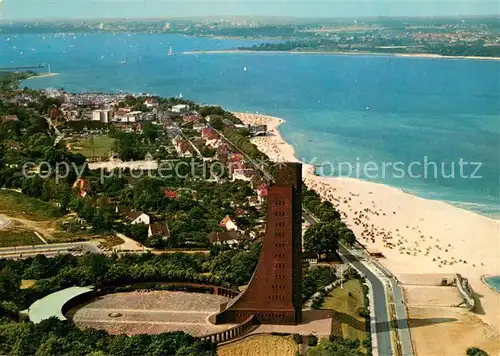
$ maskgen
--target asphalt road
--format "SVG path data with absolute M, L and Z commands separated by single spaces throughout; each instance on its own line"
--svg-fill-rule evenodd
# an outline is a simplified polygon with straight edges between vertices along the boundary
M 401 350 L 402 356 L 414 356 L 413 350 L 407 312 L 404 302 L 403 290 L 397 279 L 394 276 L 394 275 L 383 266 L 376 261 L 376 267 L 387 277 L 390 282 L 394 297 L 394 303 L 396 315 L 397 324 L 399 339 Z
M 341 246 L 339 252 L 343 260 L 347 262 L 360 271 L 363 276 L 370 281 L 374 297 L 374 305 L 369 307 L 374 308 L 375 314 L 375 331 L 377 339 L 378 354 L 382 356 L 388 356 L 393 354 L 390 331 L 390 320 L 387 308 L 388 303 L 385 292 L 384 286 L 382 281 L 359 261 L 358 257 L 352 254 L 345 247 Z
M 23 246 L 4 248 L 0 248 L 0 258 L 15 259 L 33 257 L 40 253 L 50 257 L 60 254 L 68 253 L 79 254 L 87 252 L 96 253 L 101 253 L 101 250 L 94 244 L 87 242 L 77 242 L 75 243 L 44 244 L 41 245 Z
M 359 261 L 358 257 L 354 255 L 343 246 L 339 246 L 339 253 L 344 261 L 359 270 L 370 282 L 373 290 L 374 300 L 374 305 L 369 308 L 374 308 L 375 316 L 375 330 L 377 341 L 378 354 L 381 356 L 389 356 L 394 354 L 393 352 L 390 331 L 390 320 L 387 307 L 388 303 L 383 283 L 382 281 Z M 307 221 L 313 225 L 317 222 L 315 218 L 310 215 L 307 211 L 304 211 L 302 216 Z

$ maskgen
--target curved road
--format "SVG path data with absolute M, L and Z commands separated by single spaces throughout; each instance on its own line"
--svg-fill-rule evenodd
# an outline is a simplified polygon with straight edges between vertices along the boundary
M 390 331 L 391 330 L 389 317 L 387 307 L 388 303 L 383 282 L 364 265 L 359 259 L 343 246 L 339 246 L 339 253 L 344 261 L 350 264 L 362 274 L 371 284 L 374 297 L 373 304 L 375 305 L 369 307 L 374 308 L 375 314 L 375 330 L 371 331 L 376 333 L 377 341 L 378 354 L 384 356 L 394 355 L 393 354 Z
M 344 246 L 340 245 L 338 251 L 343 261 L 351 265 L 356 269 L 370 282 L 374 298 L 373 304 L 375 305 L 369 307 L 374 309 L 375 316 L 374 330 L 370 331 L 376 334 L 378 355 L 383 356 L 389 356 L 394 354 L 392 345 L 390 332 L 391 328 L 390 318 L 388 312 L 388 304 L 383 281 L 366 267 L 363 263 Z M 314 225 L 317 221 L 304 207 L 303 212 L 303 218 Z

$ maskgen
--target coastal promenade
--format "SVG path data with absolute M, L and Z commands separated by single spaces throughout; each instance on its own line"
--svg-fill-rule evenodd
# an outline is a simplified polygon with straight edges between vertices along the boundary
M 413 350 L 410 329 L 408 321 L 408 315 L 403 294 L 403 290 L 400 283 L 394 275 L 379 263 L 373 259 L 372 264 L 382 273 L 389 283 L 392 291 L 397 324 L 398 338 L 398 344 L 401 350 L 402 355 L 407 356 L 414 355 Z
M 372 346 L 373 354 L 383 356 L 395 354 L 392 344 L 391 337 L 391 322 L 388 310 L 388 303 L 385 286 L 382 279 L 362 262 L 355 252 L 351 251 L 342 244 L 339 248 L 339 253 L 343 261 L 349 264 L 367 279 L 371 288 L 370 295 L 371 303 L 370 307 L 371 315 L 370 319 L 372 338 Z M 304 209 L 303 214 L 304 219 L 314 225 L 317 221 L 315 217 Z M 414 355 L 412 353 L 403 355 Z M 409 346 L 411 349 L 411 340 Z
M 379 355 L 394 355 L 390 333 L 390 320 L 388 312 L 388 303 L 384 286 L 384 282 L 375 274 L 361 262 L 357 256 L 349 251 L 345 246 L 341 246 L 339 252 L 348 263 L 356 269 L 368 279 L 373 289 L 373 295 L 375 300 L 372 303 L 375 310 L 375 322 L 372 326 L 372 340 L 377 339 L 375 348 Z M 222 138 L 241 153 L 253 164 L 255 169 L 262 171 L 265 175 L 270 176 L 270 174 L 257 165 L 246 153 L 242 151 L 234 144 L 224 136 L 222 132 L 216 130 Z M 312 225 L 317 223 L 317 219 L 303 208 L 303 218 Z M 405 345 L 404 349 L 411 349 L 411 340 L 409 345 Z M 413 355 L 413 353 L 409 353 L 408 356 Z

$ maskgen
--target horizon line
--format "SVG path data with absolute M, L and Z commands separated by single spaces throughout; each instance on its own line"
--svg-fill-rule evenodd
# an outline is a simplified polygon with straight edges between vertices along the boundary
M 0 18 L 0 24 L 27 23 L 46 23 L 54 21 L 68 22 L 83 21 L 99 21 L 103 22 L 108 21 L 154 21 L 177 20 L 190 20 L 232 18 L 253 19 L 271 19 L 294 20 L 348 20 L 371 19 L 436 19 L 481 18 L 500 18 L 500 14 L 454 14 L 452 15 L 407 15 L 385 16 L 331 16 L 326 17 L 318 16 L 307 16 L 253 15 L 213 15 L 205 16 L 201 15 L 187 16 L 175 16 L 171 17 L 167 16 L 157 17 L 120 17 L 116 18 L 110 17 L 83 17 L 67 18 L 65 17 L 21 19 L 17 18 Z

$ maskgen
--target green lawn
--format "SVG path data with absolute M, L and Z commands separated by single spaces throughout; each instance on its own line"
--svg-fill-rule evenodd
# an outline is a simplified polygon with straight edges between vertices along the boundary
M 356 338 L 362 341 L 367 338 L 366 327 L 366 319 L 360 316 L 359 315 L 359 310 L 364 307 L 364 301 L 363 286 L 360 280 L 350 280 L 343 284 L 343 290 L 340 286 L 336 288 L 326 297 L 322 308 L 327 309 L 333 309 L 335 312 L 335 319 L 342 324 L 342 333 L 344 338 L 356 339 Z
M 87 157 L 95 157 L 108 156 L 113 147 L 114 139 L 106 135 L 101 136 L 94 136 L 90 138 L 77 142 L 73 144 L 75 148 L 73 152 L 82 154 Z M 81 147 L 81 149 L 76 149 L 76 147 Z
M 62 216 L 58 208 L 52 204 L 38 199 L 32 198 L 17 192 L 1 190 L 0 193 L 0 212 L 11 217 L 21 217 L 33 220 L 40 221 L 54 219 Z
M 31 245 L 38 245 L 43 243 L 33 232 L 27 231 L 18 231 L 0 230 L 0 247 L 26 246 Z

